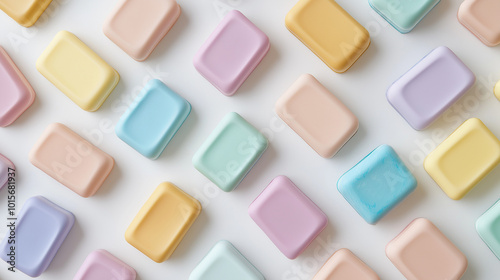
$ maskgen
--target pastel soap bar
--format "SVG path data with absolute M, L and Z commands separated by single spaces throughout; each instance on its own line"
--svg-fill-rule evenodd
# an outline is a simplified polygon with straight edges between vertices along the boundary
M 326 226 L 328 221 L 327 216 L 288 178 L 284 176 L 277 176 L 251 204 L 248 209 L 249 215 L 271 240 L 282 253 L 289 259 L 294 259 L 298 257 L 321 232 Z
M 143 90 L 136 98 L 128 110 L 123 115 L 120 119 L 115 128 L 117 136 L 133 148 L 148 158 L 155 159 L 159 157 L 167 145 L 185 121 L 190 113 L 191 109 L 190 103 L 173 91 L 159 80 L 154 79 L 149 81 Z
M 195 168 L 225 192 L 233 191 L 245 177 L 267 148 L 268 142 L 265 136 L 238 114 L 233 112 L 227 114 L 213 131 L 194 155 L 192 161 Z
M 241 253 L 229 242 L 225 240 L 218 241 L 209 252 L 195 268 L 189 276 L 189 280 L 218 280 L 227 279 L 250 280 L 265 280 L 265 278 Z
M 497 23 L 500 16 L 500 1 L 496 0 L 464 0 L 460 6 L 458 13 L 458 20 L 463 25 L 487 46 L 493 47 L 500 44 L 500 24 Z
M 418 218 L 413 221 L 395 238 L 386 245 L 386 255 L 401 273 L 409 280 L 423 280 L 436 279 L 459 280 L 466 271 L 468 262 L 466 257 L 433 223 L 424 218 Z
M 358 120 L 354 114 L 339 100 L 332 94 L 317 80 L 311 74 L 302 74 L 280 98 L 275 105 L 276 114 L 290 127 L 310 146 L 322 157 L 329 158 L 335 155 L 341 148 L 356 132 L 359 125 Z
M 0 154 L 0 190 L 5 186 L 8 184 L 9 180 L 12 181 L 11 182 L 16 180 L 15 173 L 15 167 L 13 163 L 6 157 L 4 155 Z M 8 179 L 10 178 L 14 178 L 12 179 Z
M 82 197 L 88 197 L 94 195 L 101 186 L 110 173 L 114 166 L 114 162 L 113 158 L 81 137 L 64 125 L 59 123 L 53 123 L 47 127 L 30 152 L 29 157 L 32 164 Z
M 201 204 L 176 186 L 168 182 L 164 182 L 159 185 L 139 211 L 127 229 L 125 235 L 126 241 L 154 261 L 160 263 L 168 259 L 172 254 L 180 243 L 191 226 L 201 212 Z
M 53 0 L 0 0 L 0 9 L 4 11 L 7 15 L 16 21 L 16 22 L 25 27 L 29 27 L 35 24 L 36 22 L 46 9 Z
M 111 280 L 109 279 L 118 280 L 136 280 L 136 271 L 131 267 L 107 251 L 101 249 L 93 251 L 89 254 L 80 268 L 72 280 Z
M 370 224 L 374 224 L 379 220 L 416 189 L 417 183 L 416 179 L 411 173 L 401 160 L 392 147 L 385 145 L 381 145 L 374 150 L 349 170 L 340 177 L 337 183 L 337 188 L 351 206 Z
M 389 102 L 404 119 L 416 130 L 421 130 L 427 127 L 433 122 L 445 111 L 450 107 L 472 87 L 475 81 L 475 76 L 471 70 L 447 47 L 442 46 L 435 49 L 421 60 L 407 72 L 391 85 L 387 91 L 387 98 Z
M 337 279 L 348 280 L 380 280 L 377 274 L 368 266 L 348 249 L 342 248 L 334 253 L 321 268 L 312 280 L 333 280 Z
M 265 33 L 264 33 L 239 11 L 233 10 L 228 12 L 216 28 L 201 47 L 194 57 L 193 63 L 198 72 L 217 88 L 222 93 L 227 96 L 233 95 L 258 65 L 267 53 L 270 47 L 269 39 Z
M 476 224 L 476 229 L 478 233 L 482 239 L 500 261 L 500 199 L 494 205 L 489 208 L 486 212 L 477 219 Z
M 401 33 L 409 33 L 441 0 L 400 0 L 396 1 L 392 0 L 368 0 L 370 6 L 393 26 L 397 30 Z
M 31 277 L 38 277 L 46 270 L 67 236 L 73 226 L 75 219 L 72 213 L 64 209 L 41 196 L 37 196 L 27 199 L 18 215 L 15 230 L 15 257 L 14 255 L 15 268 Z M 11 244 L 8 243 L 9 238 L 3 238 L 0 244 L 0 257 L 7 262 L 12 260 Z
M 494 89 L 494 93 L 497 99 L 500 101 L 500 81 L 498 81 L 495 86 Z
M 131 57 L 138 61 L 143 61 L 148 58 L 158 44 L 174 25 L 181 13 L 181 9 L 175 0 L 121 0 L 111 13 L 104 24 L 103 29 L 104 34 Z
M 4 127 L 11 124 L 26 110 L 31 106 L 35 98 L 35 93 L 32 87 L 20 70 L 2 47 L 0 47 L 0 127 Z
M 77 37 L 73 34 L 67 31 L 60 31 L 46 48 L 37 61 L 36 66 L 39 72 L 81 108 L 87 111 L 96 111 L 104 102 L 111 93 L 119 81 L 119 74 L 109 65 Z
M 289 31 L 294 35 L 302 42 L 326 64 L 330 68 L 335 72 L 342 73 L 346 71 L 354 64 L 370 45 L 370 37 L 368 31 L 362 26 L 336 2 L 332 0 L 299 0 L 295 6 L 286 14 L 285 24 Z

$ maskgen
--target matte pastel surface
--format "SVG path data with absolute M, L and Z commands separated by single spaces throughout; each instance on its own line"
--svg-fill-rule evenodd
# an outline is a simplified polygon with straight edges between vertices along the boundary
M 125 235 L 126 241 L 154 261 L 159 263 L 165 261 L 170 257 L 184 237 L 187 232 L 202 210 L 199 202 L 171 183 L 165 182 L 160 184 L 139 211 L 127 229 Z
M 500 24 L 498 24 L 498 20 L 500 13 L 500 1 L 496 0 L 464 0 L 460 6 L 458 13 L 458 17 L 459 21 L 486 45 L 492 47 L 500 44 Z
M 250 216 L 285 256 L 290 259 L 294 259 L 299 256 L 320 233 L 326 226 L 328 221 L 327 217 L 305 194 L 300 191 L 290 179 L 284 176 L 277 176 L 252 203 L 249 207 L 248 212 Z
M 475 81 L 475 76 L 469 68 L 447 47 L 442 46 L 435 49 L 426 56 L 390 86 L 387 92 L 387 98 L 390 103 L 407 122 L 416 130 L 421 130 L 426 128 L 451 106 L 471 88 Z
M 395 238 L 387 244 L 386 249 L 387 256 L 403 275 L 409 280 L 423 280 L 436 279 L 459 280 L 466 271 L 468 262 L 466 257 L 433 223 L 424 218 L 418 218 L 413 221 Z
M 433 151 L 425 158 L 424 167 L 427 172 L 449 197 L 456 200 L 461 199 L 500 163 L 500 141 L 478 118 L 471 118 L 466 121 L 460 126 Z
M 136 280 L 136 273 L 134 269 L 107 251 L 101 249 L 93 251 L 89 254 L 73 279 L 74 280 Z
M 343 248 L 337 251 L 330 257 L 313 278 L 312 280 L 360 280 L 380 280 L 377 274 L 361 260 L 348 249 Z
M 9 168 L 14 169 L 15 169 L 15 167 L 13 163 L 6 157 L 1 154 L 0 155 L 0 190 L 5 186 L 7 185 L 9 177 L 9 173 L 10 173 L 13 171 L 9 172 Z M 14 172 L 13 172 L 14 174 L 16 173 Z
M 266 278 L 233 246 L 229 241 L 221 240 L 215 244 L 213 248 L 209 252 L 195 268 L 189 276 L 189 280 L 227 280 L 231 279 L 246 280 L 263 280 Z
M 143 61 L 150 55 L 157 45 L 173 26 L 177 20 L 181 13 L 180 7 L 175 0 L 121 0 L 113 10 L 104 24 L 103 29 L 104 34 L 130 56 L 137 61 Z
M 75 103 L 84 110 L 89 111 L 96 111 L 104 102 L 111 93 L 119 81 L 119 74 L 108 64 L 78 38 L 73 34 L 67 31 L 60 31 L 46 48 L 38 59 L 36 65 L 39 72 Z
M 4 127 L 11 124 L 26 110 L 31 106 L 35 98 L 35 92 L 25 77 L 2 47 L 0 47 L 0 127 Z
M 358 120 L 354 114 L 339 100 L 332 94 L 317 80 L 311 74 L 302 74 L 280 98 L 275 105 L 275 110 L 279 117 L 290 127 L 310 146 L 321 156 L 327 158 L 333 157 L 342 147 L 356 132 L 359 125 Z
M 191 107 L 188 101 L 181 97 L 160 81 L 155 79 L 149 81 L 142 91 L 129 108 L 123 115 L 118 122 L 115 128 L 117 136 L 133 148 L 145 156 L 152 159 L 158 158 L 184 122 L 190 113 Z
M 47 269 L 74 224 L 75 218 L 72 213 L 62 208 L 41 196 L 37 196 L 27 199 L 17 217 L 17 225 L 15 233 L 16 241 L 16 269 L 32 277 L 38 277 Z M 0 242 L 0 256 L 3 260 L 7 261 L 10 246 L 7 242 L 7 237 Z
M 268 141 L 260 132 L 237 113 L 232 112 L 226 115 L 194 155 L 192 160 L 194 167 L 224 191 L 228 192 L 234 190 L 247 174 L 265 151 L 268 145 Z
M 59 123 L 54 123 L 48 126 L 30 151 L 29 158 L 32 164 L 82 197 L 88 197 L 93 195 L 101 186 L 112 170 L 114 165 L 114 159 L 110 156 L 84 139 L 64 125 Z
M 25 27 L 29 27 L 36 23 L 36 22 L 42 14 L 52 1 L 53 0 L 0 0 L 0 9 L 2 10 L 9 16 L 21 25 Z
M 294 35 L 302 42 L 326 64 L 330 68 L 334 71 L 340 73 L 347 71 L 358 59 L 370 45 L 370 36 L 367 30 L 361 25 L 338 4 L 332 0 L 301 0 L 286 14 L 285 24 L 289 31 Z
M 500 261 L 500 199 L 494 205 L 489 208 L 486 212 L 477 219 L 476 224 L 476 229 L 478 233 L 482 239 Z
M 196 54 L 193 61 L 195 67 L 197 71 L 225 95 L 229 96 L 233 95 L 258 65 L 267 53 L 270 47 L 269 38 L 257 27 L 239 11 L 232 10 L 225 16 Z
M 398 1 L 388 0 L 368 0 L 370 6 L 393 26 L 397 30 L 401 33 L 407 33 L 411 31 L 432 9 L 435 6 L 441 1 L 439 0 L 402 0 Z
M 401 160 L 392 147 L 385 145 L 381 145 L 375 149 L 352 168 L 341 176 L 337 183 L 337 187 L 339 191 L 354 209 L 370 224 L 374 224 L 384 216 L 411 193 L 415 190 L 417 183 L 416 179 L 411 173 Z

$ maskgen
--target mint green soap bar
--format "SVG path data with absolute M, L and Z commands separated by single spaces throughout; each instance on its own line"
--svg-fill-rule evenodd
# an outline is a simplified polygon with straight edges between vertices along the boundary
M 476 229 L 478 233 L 482 239 L 496 256 L 500 261 L 500 200 L 499 200 L 491 207 L 481 216 L 480 216 L 476 222 Z
M 226 115 L 195 154 L 192 160 L 194 167 L 220 188 L 224 191 L 228 192 L 233 190 L 244 178 L 265 151 L 268 145 L 267 139 L 254 127 L 250 124 L 237 113 L 232 112 Z
M 222 240 L 215 244 L 215 245 L 192 272 L 188 280 L 265 280 L 265 277 L 228 241 Z
M 439 0 L 368 0 L 371 7 L 401 33 L 407 33 L 411 31 L 432 9 L 435 6 L 441 1 Z

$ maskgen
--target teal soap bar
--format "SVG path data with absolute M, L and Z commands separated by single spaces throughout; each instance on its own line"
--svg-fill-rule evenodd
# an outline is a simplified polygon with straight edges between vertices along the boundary
M 393 148 L 387 145 L 381 145 L 375 149 L 363 159 L 339 178 L 337 185 L 339 191 L 353 208 L 370 224 L 374 224 L 411 193 L 416 188 L 417 184 L 416 178 L 412 175 L 396 153 Z
M 244 178 L 268 147 L 268 140 L 254 127 L 250 124 L 237 113 L 232 112 L 226 115 L 195 154 L 192 160 L 195 168 L 204 175 L 216 185 L 224 191 L 228 192 L 233 190 Z
M 407 33 L 411 31 L 432 9 L 435 6 L 441 1 L 439 0 L 368 0 L 371 7 L 401 33 Z
M 228 241 L 222 240 L 217 243 L 214 246 L 193 271 L 190 275 L 189 280 L 265 280 L 265 277 Z
M 496 256 L 500 261 L 500 199 L 495 204 L 488 209 L 484 214 L 480 216 L 476 222 L 476 229 L 478 233 L 482 239 Z
M 191 109 L 190 103 L 173 91 L 159 80 L 154 79 L 150 80 L 125 113 L 121 117 L 115 128 L 116 135 L 130 146 L 146 157 L 153 159 L 158 158 L 184 122 L 190 113 Z

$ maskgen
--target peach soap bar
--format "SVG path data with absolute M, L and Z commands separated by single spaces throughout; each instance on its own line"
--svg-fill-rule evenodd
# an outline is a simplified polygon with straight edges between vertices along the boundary
M 321 268 L 312 280 L 332 280 L 336 279 L 349 280 L 380 280 L 377 274 L 361 260 L 348 249 L 343 248 L 335 252 Z
M 119 74 L 75 35 L 67 31 L 60 31 L 37 60 L 36 66 L 39 72 L 80 107 L 87 111 L 97 111 L 113 90 L 119 81 Z
M 359 125 L 358 120 L 354 114 L 339 100 L 332 94 L 317 80 L 312 75 L 304 74 L 298 78 L 286 92 L 280 97 L 275 106 L 275 110 L 279 117 L 291 128 L 310 146 L 322 157 L 329 158 L 335 155 L 342 147 L 356 132 Z
M 0 0 L 0 9 L 4 11 L 7 15 L 13 19 L 21 25 L 25 27 L 29 27 L 35 24 L 36 22 L 52 1 L 53 0 Z
M 173 184 L 168 182 L 165 182 L 160 184 L 139 211 L 126 231 L 125 238 L 129 244 L 130 244 L 154 261 L 160 263 L 166 260 L 170 257 L 181 241 L 202 210 L 201 205 L 197 200 L 190 196 Z
M 53 123 L 47 127 L 30 152 L 29 157 L 32 164 L 82 197 L 88 197 L 93 195 L 101 186 L 113 168 L 114 164 L 114 159 L 110 156 L 84 139 L 64 125 L 59 123 Z
M 330 68 L 335 72 L 342 73 L 348 70 L 366 50 L 370 44 L 370 37 L 368 31 L 362 26 L 338 4 L 333 0 L 300 0 L 288 13 L 285 20 L 285 24 L 289 31 L 294 35 L 302 42 L 326 64 Z
M 458 19 L 462 25 L 463 25 L 487 46 L 493 47 L 500 44 L 500 26 L 499 22 L 500 14 L 500 1 L 496 0 L 465 0 L 460 6 L 458 13 Z
M 105 35 L 131 57 L 138 61 L 143 61 L 148 58 L 155 48 L 176 22 L 181 13 L 181 9 L 175 0 L 120 0 L 119 4 L 116 6 L 104 24 L 103 31 Z

